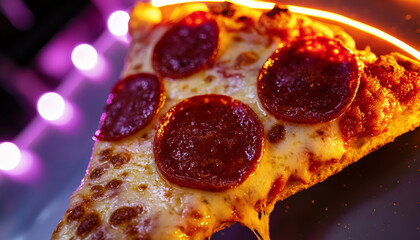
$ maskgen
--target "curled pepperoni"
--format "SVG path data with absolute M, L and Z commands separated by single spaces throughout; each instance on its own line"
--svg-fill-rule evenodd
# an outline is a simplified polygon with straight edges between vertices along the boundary
M 152 65 L 155 71 L 161 76 L 173 78 L 181 78 L 187 76 L 200 70 L 214 58 L 217 52 L 219 33 L 219 29 L 217 23 L 212 17 L 211 13 L 199 11 L 191 14 L 186 17 L 164 34 L 160 40 L 155 46 L 152 58 Z
M 355 56 L 338 41 L 322 37 L 311 38 L 299 40 L 292 43 L 288 46 L 276 50 L 273 54 L 266 62 L 260 72 L 257 85 L 259 98 L 266 110 L 272 114 L 278 119 L 300 123 L 316 123 L 329 121 L 340 116 L 353 100 L 355 96 L 359 83 L 360 74 L 358 65 Z
M 139 73 L 141 74 L 132 75 L 120 81 L 114 86 L 110 95 L 109 96 L 105 110 L 101 118 L 100 129 L 96 133 L 96 137 L 101 140 L 111 141 L 118 140 L 131 135 L 135 133 L 146 126 L 160 109 L 164 101 L 164 91 L 163 86 L 157 76 L 146 73 Z
M 222 191 L 235 186 L 244 181 L 255 168 L 262 154 L 263 140 L 263 125 L 249 106 L 228 96 L 211 94 L 192 97 L 185 100 L 171 108 L 162 120 L 156 135 L 154 145 L 154 150 L 157 164 L 162 174 L 170 181 L 185 187 L 211 191 Z

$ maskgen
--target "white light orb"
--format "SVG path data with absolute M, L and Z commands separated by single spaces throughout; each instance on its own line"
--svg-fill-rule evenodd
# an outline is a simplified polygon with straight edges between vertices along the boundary
M 21 153 L 19 149 L 14 143 L 8 142 L 2 142 L 4 143 L 0 143 L 0 170 L 9 171 L 15 169 L 19 164 L 21 160 Z
M 44 94 L 39 98 L 37 106 L 40 116 L 47 120 L 52 121 L 56 120 L 60 118 L 64 115 L 66 107 L 66 106 L 65 102 L 62 96 L 56 93 L 52 92 L 49 92 Z
M 128 13 L 124 11 L 120 10 L 114 12 L 109 16 L 108 21 L 108 28 L 111 33 L 116 36 L 123 36 L 127 34 L 128 32 L 128 25 L 130 17 Z
M 71 56 L 72 61 L 75 66 L 76 67 L 81 70 L 89 70 L 93 69 L 96 65 L 98 61 L 98 54 L 95 48 L 92 46 L 88 44 L 80 44 L 73 49 Z

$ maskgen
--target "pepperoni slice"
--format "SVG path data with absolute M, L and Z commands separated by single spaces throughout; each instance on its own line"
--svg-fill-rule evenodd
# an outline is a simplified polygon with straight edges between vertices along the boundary
M 162 173 L 169 181 L 185 187 L 211 191 L 222 191 L 235 186 L 244 181 L 255 168 L 262 154 L 263 140 L 263 125 L 249 106 L 228 96 L 211 94 L 192 97 L 185 100 L 171 108 L 162 120 L 155 138 L 154 149 L 157 165 Z
M 179 78 L 187 76 L 200 70 L 214 58 L 217 52 L 219 33 L 219 29 L 217 24 L 210 13 L 199 11 L 191 14 L 186 17 L 164 34 L 160 40 L 155 46 L 152 58 L 152 65 L 155 71 L 161 76 L 173 78 Z
M 359 84 L 360 74 L 358 65 L 355 56 L 339 42 L 325 37 L 317 37 L 295 41 L 286 47 L 276 50 L 266 62 L 260 72 L 257 85 L 259 98 L 266 110 L 272 114 L 278 119 L 300 123 L 316 123 L 329 121 L 341 115 L 354 98 Z
M 163 86 L 157 76 L 146 73 L 139 73 L 141 74 L 132 75 L 120 81 L 114 86 L 105 106 L 105 111 L 101 118 L 100 129 L 96 133 L 96 137 L 101 140 L 111 141 L 118 140 L 131 135 L 135 133 L 146 126 L 160 109 L 164 101 L 164 91 Z

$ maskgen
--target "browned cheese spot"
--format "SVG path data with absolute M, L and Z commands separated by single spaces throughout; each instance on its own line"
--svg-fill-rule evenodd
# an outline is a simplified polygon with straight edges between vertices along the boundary
M 193 210 L 190 212 L 190 216 L 195 219 L 199 219 L 203 218 L 203 215 L 197 210 Z
M 236 42 L 243 42 L 244 40 L 241 36 L 237 35 L 233 36 L 232 40 Z
M 68 222 L 69 221 L 72 220 L 76 220 L 82 218 L 85 214 L 85 210 L 83 206 L 84 205 L 79 205 L 72 210 L 70 212 L 67 217 Z
M 102 176 L 104 172 L 104 168 L 102 167 L 97 167 L 99 168 L 95 168 L 91 173 L 89 177 L 90 177 L 91 180 L 96 179 Z
M 112 155 L 113 150 L 110 148 L 108 149 L 106 149 L 102 151 L 99 155 L 98 161 L 99 160 L 100 162 L 104 162 L 109 160 Z
M 316 132 L 320 137 L 321 135 L 321 137 L 325 135 L 325 134 L 324 130 L 320 129 L 319 128 Z
M 238 55 L 235 61 L 234 69 L 240 69 L 245 66 L 248 66 L 256 62 L 259 58 L 258 54 L 252 51 L 248 51 L 250 52 L 244 52 Z
M 142 191 L 146 190 L 148 186 L 146 185 L 148 184 L 141 184 L 138 186 L 138 190 L 142 192 Z
M 137 224 L 129 224 L 126 229 L 125 233 L 128 235 L 138 235 L 139 233 Z
M 78 225 L 77 231 L 77 235 L 83 235 L 87 234 L 91 232 L 98 227 L 99 227 L 100 223 L 100 218 L 98 214 L 96 213 L 90 213 L 84 218 L 79 226 Z
M 135 65 L 134 64 L 133 69 L 142 70 L 140 69 L 144 66 L 140 63 L 139 63 Z
M 120 177 L 121 179 L 125 179 L 129 174 L 130 173 L 126 171 L 122 173 Z
M 102 197 L 105 193 L 105 191 L 106 191 L 104 187 L 100 185 L 96 185 L 91 188 L 92 196 L 92 198 L 95 199 Z
M 134 240 L 135 239 L 147 240 L 150 239 L 149 233 L 152 227 L 152 223 L 151 219 L 148 218 L 140 223 L 135 222 L 128 224 L 126 228 L 125 233 L 130 236 L 135 236 Z
M 275 124 L 275 125 L 271 127 L 267 136 L 268 140 L 272 143 L 278 143 L 284 139 L 285 135 L 285 129 L 283 125 L 279 124 Z
M 131 220 L 136 217 L 143 212 L 143 208 L 140 206 L 136 206 L 138 207 L 122 207 L 118 209 L 113 212 L 110 218 L 110 223 L 115 226 L 119 225 L 125 222 L 129 222 Z
M 180 230 L 186 234 L 186 235 L 194 237 L 198 232 L 205 232 L 207 227 L 202 225 L 203 214 L 199 211 L 195 209 L 190 209 L 189 211 L 188 209 L 186 220 L 187 218 L 187 226 L 182 226 L 181 225 Z
M 114 179 L 112 180 L 106 184 L 105 188 L 108 190 L 114 190 L 118 189 L 122 184 L 124 182 L 118 179 Z
M 165 197 L 168 198 L 172 197 L 173 193 L 173 190 L 169 189 L 171 190 L 166 191 L 164 194 Z
M 214 81 L 215 77 L 216 76 L 210 75 L 209 75 L 205 77 L 204 80 L 205 82 L 210 83 L 213 81 Z
M 92 240 L 105 240 L 106 238 L 105 239 L 105 234 L 103 230 L 100 230 L 98 231 L 93 235 Z
M 113 166 L 117 168 L 120 167 L 125 164 L 129 162 L 131 157 L 129 154 L 125 153 L 118 153 L 120 154 L 113 155 L 110 160 L 111 164 L 113 164 Z
M 149 174 L 150 172 L 151 174 L 153 170 L 152 169 L 149 164 L 146 164 L 144 167 L 145 172 Z

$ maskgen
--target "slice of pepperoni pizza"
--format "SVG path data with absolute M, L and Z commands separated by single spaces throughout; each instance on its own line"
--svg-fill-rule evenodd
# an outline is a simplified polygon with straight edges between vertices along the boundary
M 130 26 L 132 41 L 127 63 L 122 80 L 118 81 L 112 90 L 102 116 L 91 161 L 81 185 L 72 195 L 69 208 L 53 234 L 52 239 L 204 239 L 237 221 L 256 232 L 264 239 L 269 239 L 268 217 L 276 202 L 329 177 L 399 135 L 420 125 L 420 64 L 398 54 L 377 57 L 368 50 L 356 51 L 353 39 L 339 29 L 327 27 L 304 16 L 292 14 L 286 9 L 277 6 L 269 11 L 249 9 L 228 4 L 189 4 L 158 9 L 145 4 L 138 4 L 132 12 Z M 151 12 L 162 14 L 162 20 L 158 22 L 144 16 Z

